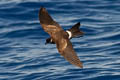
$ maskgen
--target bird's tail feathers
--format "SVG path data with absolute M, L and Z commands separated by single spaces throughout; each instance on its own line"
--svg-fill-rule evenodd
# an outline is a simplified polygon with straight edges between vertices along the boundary
M 80 22 L 78 22 L 78 23 L 73 26 L 73 27 L 68 30 L 69 31 L 72 33 L 72 38 L 75 37 L 79 37 L 84 35 L 84 32 L 79 29 L 80 25 Z

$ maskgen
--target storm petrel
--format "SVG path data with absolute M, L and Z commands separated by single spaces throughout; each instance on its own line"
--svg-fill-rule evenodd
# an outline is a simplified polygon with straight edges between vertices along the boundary
M 58 50 L 61 55 L 68 61 L 72 64 L 77 66 L 81 68 L 83 68 L 82 62 L 81 62 L 73 48 L 72 44 L 69 39 L 68 33 L 61 28 L 59 24 L 55 21 L 54 21 L 45 8 L 41 7 L 39 13 L 39 17 L 40 23 L 45 32 L 47 32 L 55 43 Z

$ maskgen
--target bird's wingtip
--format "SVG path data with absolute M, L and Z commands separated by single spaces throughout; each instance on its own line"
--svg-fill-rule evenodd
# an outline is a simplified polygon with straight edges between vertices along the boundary
M 40 11 L 45 11 L 46 10 L 42 5 L 40 8 Z

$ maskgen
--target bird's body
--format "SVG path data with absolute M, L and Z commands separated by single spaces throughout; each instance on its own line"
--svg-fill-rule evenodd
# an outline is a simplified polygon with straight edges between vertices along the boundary
M 70 62 L 70 63 L 82 68 L 83 67 L 82 63 L 79 59 L 74 50 L 71 42 L 70 42 L 68 33 L 62 29 L 58 23 L 54 21 L 48 13 L 46 9 L 42 7 L 40 10 L 39 15 L 39 17 L 40 23 L 45 32 L 47 32 L 50 36 L 56 45 L 57 48 L 59 52 L 66 60 Z
M 76 24 L 72 26 L 73 27 L 65 31 L 66 32 L 69 39 L 70 39 L 83 36 L 84 32 L 83 32 L 79 29 L 80 25 L 80 22 L 76 23 Z M 54 40 L 50 37 L 51 38 L 47 38 L 46 41 L 45 45 L 46 44 L 50 43 L 51 44 L 55 44 Z

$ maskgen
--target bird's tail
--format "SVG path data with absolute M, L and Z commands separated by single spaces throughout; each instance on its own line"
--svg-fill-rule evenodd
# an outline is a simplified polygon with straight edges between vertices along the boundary
M 73 27 L 68 30 L 69 31 L 72 33 L 72 37 L 71 38 L 75 37 L 79 37 L 84 35 L 84 32 L 79 29 L 80 25 L 80 22 L 79 22 L 77 23 L 73 26 Z

